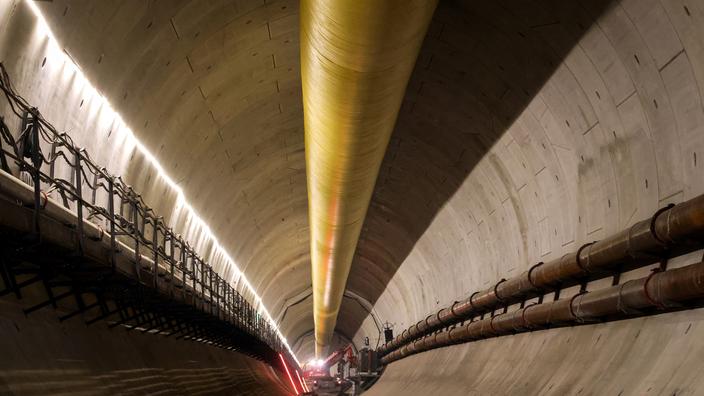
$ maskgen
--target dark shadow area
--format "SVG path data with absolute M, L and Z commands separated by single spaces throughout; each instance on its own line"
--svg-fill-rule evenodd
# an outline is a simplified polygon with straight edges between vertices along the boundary
M 383 162 L 355 256 L 347 288 L 374 304 L 441 208 L 455 193 L 477 164 L 524 110 L 574 46 L 612 2 L 611 0 L 585 1 L 545 0 L 467 1 L 440 1 L 407 89 L 396 127 Z M 351 306 L 352 301 L 343 301 L 337 328 L 346 334 L 354 335 L 367 315 L 362 311 Z
M 175 337 L 160 337 L 137 330 L 132 331 L 123 327 L 110 328 L 105 323 L 96 323 L 89 326 L 85 322 L 90 316 L 77 316 L 65 321 L 58 320 L 60 316 L 75 309 L 75 304 L 64 300 L 57 310 L 49 306 L 26 315 L 23 310 L 44 298 L 42 287 L 35 285 L 23 289 L 22 300 L 12 295 L 0 297 L 0 348 L 3 352 L 0 362 L 0 395 L 135 395 L 158 394 L 183 395 L 240 395 L 255 394 L 288 395 L 288 383 L 272 367 L 239 353 L 200 343 L 180 340 Z

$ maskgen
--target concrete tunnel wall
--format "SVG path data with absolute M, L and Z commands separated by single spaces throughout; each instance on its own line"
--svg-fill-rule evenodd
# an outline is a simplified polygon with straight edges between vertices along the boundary
M 119 328 L 109 330 L 105 324 L 86 326 L 80 319 L 59 323 L 56 311 L 47 308 L 25 317 L 22 311 L 30 300 L 35 304 L 43 301 L 44 296 L 31 298 L 43 293 L 39 290 L 25 294 L 21 302 L 0 300 L 0 341 L 0 394 L 36 396 L 53 395 L 143 395 L 158 394 L 181 395 L 240 395 L 263 396 L 291 394 L 287 383 L 268 365 L 244 355 L 203 344 L 144 334 L 137 330 L 129 333 Z M 63 314 L 71 312 L 68 308 Z
M 0 300 L 0 351 L 0 394 L 148 394 L 152 392 L 169 392 L 173 394 L 232 394 L 261 395 L 290 394 L 290 384 L 283 383 L 279 373 L 266 364 L 241 354 L 199 344 L 141 334 L 137 331 L 128 334 L 122 329 L 108 330 L 105 325 L 88 327 L 79 319 L 61 325 L 57 319 L 59 314 L 50 308 L 25 318 L 21 310 L 42 301 L 43 291 L 33 290 L 20 301 L 8 296 Z M 187 199 L 160 172 L 160 167 L 140 146 L 128 124 L 112 111 L 110 98 L 107 104 L 82 76 L 84 71 L 66 60 L 61 48 L 53 47 L 42 25 L 24 0 L 0 1 L 0 60 L 7 69 L 14 88 L 60 132 L 67 131 L 75 144 L 86 149 L 92 159 L 134 187 L 149 205 L 198 250 L 200 254 L 257 307 L 259 303 L 242 279 L 241 274 L 215 246 L 214 238 L 207 228 L 187 206 Z M 0 108 L 14 134 L 19 128 L 18 120 L 11 112 L 3 96 Z M 58 164 L 57 176 L 70 180 L 69 171 Z
M 378 346 L 379 324 L 389 321 L 398 332 L 436 309 L 477 290 L 610 234 L 652 214 L 659 207 L 704 193 L 704 114 L 701 98 L 704 87 L 704 3 L 700 0 L 498 1 L 440 1 L 410 83 L 378 181 L 347 285 L 352 297 L 345 297 L 336 328 L 340 344 L 350 337 L 359 348 L 365 336 Z M 185 0 L 149 3 L 135 0 L 116 3 L 57 0 L 39 5 L 61 44 L 168 171 L 250 280 L 302 361 L 312 357 L 312 309 L 298 49 L 298 5 L 296 1 L 248 1 L 205 3 Z M 369 394 L 437 393 L 442 394 L 695 394 L 703 388 L 694 369 L 703 359 L 701 309 L 607 324 L 530 333 L 431 351 L 391 364 Z M 70 130 L 99 162 L 124 175 L 160 213 L 172 216 L 175 197 L 131 147 L 123 147 L 108 122 L 101 124 L 92 105 L 62 66 L 52 63 L 42 40 L 33 34 L 31 14 L 21 0 L 0 2 L 0 52 L 18 87 L 58 128 Z M 674 263 L 681 266 L 702 258 L 698 252 Z M 177 217 L 171 222 L 185 228 L 188 222 Z
M 248 1 L 203 2 L 195 0 L 152 2 L 130 0 L 121 2 L 61 1 L 37 3 L 63 48 L 124 119 L 136 136 L 155 156 L 246 277 L 274 318 L 285 309 L 290 299 L 310 286 L 305 171 L 298 54 L 298 2 L 292 0 L 272 2 Z M 90 141 L 104 154 L 101 158 L 116 162 L 114 170 L 145 195 L 145 199 L 191 240 L 199 241 L 205 256 L 247 296 L 248 292 L 233 267 L 211 253 L 208 233 L 181 214 L 172 193 L 163 186 L 137 151 L 108 136 L 111 130 L 107 125 L 92 133 Z M 283 334 L 291 341 L 312 328 L 312 311 L 298 305 L 301 314 L 291 314 L 279 325 Z M 34 51 L 21 59 L 30 64 L 10 68 L 17 73 L 40 70 L 44 53 L 39 43 Z M 70 117 L 88 117 L 79 106 L 83 94 L 78 90 L 70 92 Z M 23 1 L 14 0 L 6 8 L 24 10 Z M 8 30 L 5 40 L 16 41 L 15 32 Z M 24 49 L 8 58 L 16 60 Z M 16 23 L 14 29 L 22 29 L 22 24 Z
M 681 202 L 703 193 L 704 114 L 701 99 L 704 86 L 704 1 L 635 1 L 610 2 L 540 2 L 547 7 L 528 6 L 512 10 L 491 2 L 470 2 L 438 9 L 409 90 L 409 99 L 384 165 L 371 211 L 386 203 L 387 219 L 408 222 L 451 183 L 449 199 L 436 205 L 437 211 L 402 258 L 393 256 L 403 249 L 388 249 L 386 254 L 401 263 L 374 306 L 375 315 L 394 324 L 397 333 L 436 310 L 502 279 L 518 275 L 539 261 L 548 261 L 629 226 L 667 204 Z M 515 335 L 429 351 L 391 364 L 368 395 L 415 394 L 514 394 L 595 395 L 700 394 L 704 388 L 698 369 L 704 360 L 702 309 L 647 318 Z M 374 345 L 378 329 L 368 316 L 354 340 L 369 336 Z M 533 62 L 546 62 L 545 81 L 526 89 L 526 78 L 540 78 Z M 670 263 L 674 266 L 702 261 L 701 251 Z M 367 219 L 369 232 L 382 236 L 385 229 Z M 621 279 L 629 279 L 647 275 L 647 267 Z M 455 170 L 469 162 L 474 164 L 470 171 Z M 455 101 L 475 105 L 470 108 L 452 106 Z M 561 298 L 570 298 L 577 289 L 562 292 Z M 415 193 L 423 199 L 398 199 Z M 454 146 L 437 142 L 455 138 Z M 445 106 L 429 106 L 440 99 Z M 507 114 L 509 103 L 519 103 Z

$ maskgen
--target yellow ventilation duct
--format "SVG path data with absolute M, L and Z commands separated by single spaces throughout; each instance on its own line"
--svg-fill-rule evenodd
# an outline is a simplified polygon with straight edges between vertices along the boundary
M 402 100 L 408 80 L 436 5 L 437 0 L 301 0 L 301 57 L 309 211 L 316 348 L 317 357 L 324 355 L 333 332 L 354 253 L 378 173 Z

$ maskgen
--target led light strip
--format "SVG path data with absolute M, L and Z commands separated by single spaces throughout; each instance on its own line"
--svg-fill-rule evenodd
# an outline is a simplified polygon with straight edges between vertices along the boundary
M 301 385 L 303 389 L 306 393 L 310 392 L 305 382 L 306 381 L 303 381 L 300 375 L 298 370 L 295 370 L 295 372 Z
M 282 354 L 279 353 L 279 357 L 285 369 L 287 375 L 294 390 L 297 396 L 300 394 L 295 384 L 292 376 L 290 372 L 287 364 Z
M 107 113 L 122 125 L 128 142 L 134 145 L 165 182 L 177 195 L 176 208 L 185 208 L 190 218 L 205 237 L 212 242 L 213 257 L 219 254 L 232 269 L 237 273 L 249 292 L 253 294 L 258 312 L 263 313 L 295 361 L 300 366 L 299 361 L 263 303 L 260 297 L 231 257 L 212 232 L 210 228 L 197 213 L 187 200 L 182 190 L 167 173 L 155 157 L 141 142 L 134 134 L 124 121 L 119 113 L 113 109 L 107 98 L 100 94 L 90 81 L 84 74 L 76 62 L 62 49 L 40 10 L 33 0 L 26 0 L 25 2 L 35 15 L 37 19 L 37 26 L 48 39 L 48 51 L 63 60 L 64 64 L 70 66 L 76 77 L 100 103 Z

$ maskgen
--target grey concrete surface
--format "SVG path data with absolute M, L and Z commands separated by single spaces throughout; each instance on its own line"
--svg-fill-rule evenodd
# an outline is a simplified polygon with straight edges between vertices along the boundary
M 86 326 L 81 319 L 59 323 L 57 312 L 50 308 L 25 316 L 21 311 L 33 302 L 32 295 L 38 292 L 30 290 L 21 303 L 14 301 L 14 296 L 0 300 L 0 395 L 7 395 L 221 395 L 288 395 L 289 391 L 268 365 L 240 354 L 201 344 L 154 336 L 136 331 L 127 332 L 123 327 L 109 329 L 105 323 Z
M 85 327 L 81 318 L 75 323 L 59 324 L 57 313 L 50 310 L 24 317 L 21 310 L 29 303 L 26 298 L 18 303 L 11 297 L 4 297 L 0 303 L 0 394 L 37 395 L 62 394 L 140 394 L 236 394 L 269 395 L 286 394 L 290 391 L 266 365 L 233 352 L 227 352 L 197 344 L 132 333 L 106 331 L 104 326 Z M 61 131 L 67 131 L 77 144 L 86 148 L 96 162 L 104 165 L 114 174 L 122 175 L 136 190 L 144 192 L 146 201 L 169 220 L 225 277 L 237 284 L 245 296 L 251 297 L 238 274 L 227 262 L 212 251 L 213 241 L 208 232 L 187 209 L 174 186 L 158 174 L 159 170 L 137 146 L 126 119 L 120 119 L 102 100 L 101 95 L 106 94 L 97 83 L 98 92 L 93 91 L 80 74 L 90 75 L 88 67 L 75 68 L 64 59 L 63 48 L 52 48 L 46 34 L 26 1 L 0 1 L 0 59 L 7 68 L 14 86 L 29 102 L 38 107 L 44 116 Z M 58 168 L 58 176 L 70 179 L 70 175 Z M 3 98 L 0 110 L 4 113 L 9 111 Z M 118 103 L 110 96 L 109 103 L 118 110 Z M 57 34 L 64 25 L 51 27 Z M 7 122 L 14 122 L 14 117 L 6 117 Z M 14 133 L 18 125 L 10 125 Z
M 704 106 L 704 2 L 700 0 L 585 0 L 495 1 L 441 0 L 417 64 L 376 186 L 347 287 L 364 301 L 344 299 L 336 335 L 342 344 L 347 337 L 360 346 L 364 337 L 378 344 L 378 322 L 389 321 L 399 331 L 435 309 L 504 277 L 514 276 L 537 262 L 552 259 L 636 222 L 662 206 L 704 193 Z M 294 1 L 57 1 L 37 3 L 65 49 L 170 174 L 255 287 L 302 361 L 312 357 L 313 349 L 307 210 L 298 52 L 298 3 Z M 700 394 L 704 389 L 695 368 L 703 365 L 701 311 L 687 311 L 650 318 L 526 334 L 432 351 L 392 364 L 370 394 L 614 394 Z M 207 234 L 182 213 L 173 190 L 128 141 L 126 129 L 108 118 L 64 65 L 55 63 L 23 0 L 0 1 L 0 57 L 15 77 L 16 87 L 61 129 L 68 130 L 115 173 L 123 174 L 174 225 L 208 249 Z M 235 283 L 239 277 L 224 261 L 218 268 Z
M 650 395 L 700 395 L 704 386 L 704 379 L 699 372 L 704 354 L 704 344 L 701 340 L 704 329 L 704 309 L 631 320 L 570 328 L 566 328 L 509 336 L 435 350 L 413 356 L 390 365 L 377 383 L 364 396 L 393 395 Z
M 387 218 L 372 217 L 374 202 L 367 219 L 370 241 L 359 246 L 360 257 L 368 248 L 375 264 L 393 275 L 390 280 L 381 277 L 382 270 L 370 271 L 370 284 L 385 287 L 374 307 L 379 316 L 403 329 L 435 309 L 504 278 L 519 274 L 531 265 L 573 251 L 586 242 L 600 239 L 652 214 L 659 207 L 704 193 L 701 153 L 704 148 L 704 115 L 700 96 L 704 63 L 700 60 L 702 4 L 670 1 L 576 2 L 547 2 L 541 7 L 520 8 L 517 1 L 515 12 L 504 12 L 489 2 L 470 2 L 464 7 L 441 7 L 434 17 L 442 31 L 439 38 L 428 37 L 425 48 L 429 68 L 418 70 L 408 93 L 420 91 L 399 121 L 397 146 L 392 145 L 374 197 Z M 378 334 L 368 317 L 355 339 Z M 428 227 L 413 228 L 424 215 Z M 544 81 L 532 81 L 538 71 Z M 429 217 L 427 207 L 435 208 Z
M 537 262 L 551 259 L 632 224 L 667 203 L 679 202 L 704 192 L 701 157 L 704 146 L 704 121 L 701 101 L 703 60 L 702 2 L 660 1 L 619 1 L 594 11 L 599 2 L 581 2 L 570 18 L 558 13 L 576 2 L 546 2 L 552 6 L 502 12 L 488 2 L 473 2 L 467 7 L 472 17 L 440 8 L 435 20 L 446 20 L 440 38 L 427 41 L 429 69 L 413 86 L 421 91 L 413 113 L 425 102 L 423 115 L 408 122 L 410 127 L 424 123 L 409 139 L 400 141 L 396 153 L 389 152 L 387 178 L 379 180 L 378 195 L 390 220 L 386 229 L 373 222 L 368 229 L 376 238 L 409 229 L 394 222 L 413 223 L 425 204 L 437 207 L 427 226 L 405 240 L 405 249 L 377 243 L 395 273 L 374 305 L 377 315 L 394 324 L 399 331 L 436 309 L 502 278 L 516 275 Z M 702 394 L 704 386 L 691 368 L 702 365 L 701 312 L 684 312 L 661 317 L 506 337 L 423 353 L 391 365 L 369 395 L 421 394 L 527 394 L 584 395 Z M 572 42 L 529 96 L 519 80 L 505 76 L 530 72 L 528 64 L 552 59 L 540 53 L 563 45 L 572 37 Z M 443 112 L 430 105 L 448 91 L 455 91 L 457 100 L 486 106 L 459 106 L 455 112 Z M 514 99 L 524 103 L 507 119 L 501 120 L 503 104 Z M 377 334 L 376 327 L 368 317 L 354 339 Z M 469 155 L 476 164 L 465 179 L 463 171 L 447 172 L 465 165 Z M 454 190 L 449 200 L 435 201 L 439 191 Z M 486 144 L 486 130 L 496 131 L 497 140 Z M 466 33 L 467 21 L 472 21 L 472 29 L 484 34 Z M 439 142 L 457 138 L 454 148 Z M 413 208 L 409 190 L 419 195 Z M 430 158 L 429 163 L 418 162 L 420 153 Z M 478 147 L 487 147 L 487 154 L 476 155 Z M 500 39 L 493 48 L 485 43 Z M 543 19 L 527 21 L 532 15 Z M 497 85 L 485 87 L 487 80 Z

